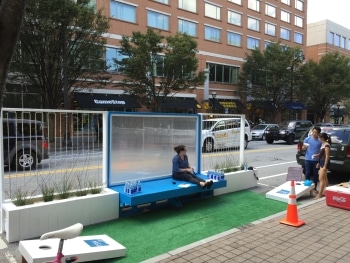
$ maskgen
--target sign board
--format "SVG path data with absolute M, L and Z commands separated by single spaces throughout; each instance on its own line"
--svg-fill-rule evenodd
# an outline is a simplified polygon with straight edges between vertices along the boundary
M 288 181 L 300 181 L 302 180 L 303 168 L 301 167 L 288 167 L 288 171 L 286 179 Z

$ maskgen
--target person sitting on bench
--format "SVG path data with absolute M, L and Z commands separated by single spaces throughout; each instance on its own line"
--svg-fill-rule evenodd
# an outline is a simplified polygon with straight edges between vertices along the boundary
M 213 180 L 207 181 L 199 177 L 194 174 L 194 169 L 190 166 L 186 152 L 187 152 L 186 147 L 185 145 L 179 145 L 174 147 L 174 151 L 178 154 L 173 157 L 172 164 L 173 164 L 172 169 L 172 178 L 176 180 L 187 181 L 198 185 L 205 189 L 205 188 L 210 189 L 213 184 Z

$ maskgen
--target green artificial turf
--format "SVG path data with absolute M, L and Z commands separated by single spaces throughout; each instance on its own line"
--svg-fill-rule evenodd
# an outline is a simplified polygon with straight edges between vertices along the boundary
M 201 200 L 185 203 L 181 209 L 177 210 L 173 208 L 165 208 L 131 217 L 123 218 L 96 225 L 84 227 L 82 235 L 95 235 L 106 234 L 127 248 L 127 257 L 110 260 L 99 261 L 109 263 L 111 262 L 133 263 L 142 261 L 211 236 L 249 223 L 282 211 L 287 209 L 286 203 L 268 199 L 263 195 L 247 190 L 245 190 Z

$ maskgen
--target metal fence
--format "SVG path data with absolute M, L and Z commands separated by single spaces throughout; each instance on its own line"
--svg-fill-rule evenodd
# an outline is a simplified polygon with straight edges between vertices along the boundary
M 3 142 L 3 157 L 0 161 L 2 172 L 1 182 L 2 190 L 2 200 L 26 196 L 31 197 L 42 195 L 44 190 L 52 187 L 56 193 L 72 190 L 84 189 L 95 186 L 107 186 L 107 169 L 109 160 L 107 143 L 108 135 L 108 112 L 94 111 L 79 111 L 3 108 L 1 114 L 1 127 Z M 246 133 L 250 128 L 240 124 L 245 122 L 244 115 L 214 114 L 202 114 L 201 147 L 201 165 L 200 170 L 221 169 L 240 169 L 244 161 L 244 148 L 247 141 Z M 131 132 L 124 138 L 119 138 L 120 142 L 131 147 L 137 138 L 130 138 Z M 153 136 L 149 135 L 148 141 L 151 145 L 152 140 L 159 141 L 159 129 L 155 129 Z M 171 171 L 171 163 L 169 158 L 169 162 L 163 162 L 164 169 Z M 173 155 L 173 144 L 163 150 Z M 118 169 L 118 176 L 122 176 Z M 180 119 L 185 116 L 178 115 Z M 186 141 L 185 137 L 180 142 Z

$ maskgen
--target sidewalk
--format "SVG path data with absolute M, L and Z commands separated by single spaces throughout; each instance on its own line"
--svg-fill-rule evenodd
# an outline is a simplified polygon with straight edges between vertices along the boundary
M 325 198 L 310 201 L 305 204 L 298 207 L 299 220 L 305 220 L 305 224 L 297 228 L 278 223 L 286 216 L 286 211 L 271 216 L 238 228 L 227 231 L 211 237 L 177 249 L 143 262 L 148 263 L 159 262 L 163 263 L 168 262 L 175 262 L 177 263 L 188 262 L 198 263 L 207 262 L 302 262 L 343 263 L 350 262 L 350 233 L 349 229 L 350 221 L 350 211 L 328 206 L 325 204 Z M 20 262 L 21 257 L 17 249 L 18 243 L 8 244 L 0 239 L 0 262 L 5 263 L 13 263 Z
M 350 262 L 350 211 L 332 207 L 326 205 L 324 198 L 315 201 L 311 201 L 304 205 L 298 207 L 299 220 L 305 220 L 305 224 L 297 228 L 278 223 L 281 219 L 285 218 L 286 212 L 280 213 L 239 228 L 233 229 L 175 250 L 143 262 L 144 263 L 163 262 L 174 262 L 178 263 L 187 262 L 197 263 L 208 262 L 269 262 L 273 263 L 280 262 L 294 262 L 312 263 L 316 262 L 329 263 L 343 263 Z

